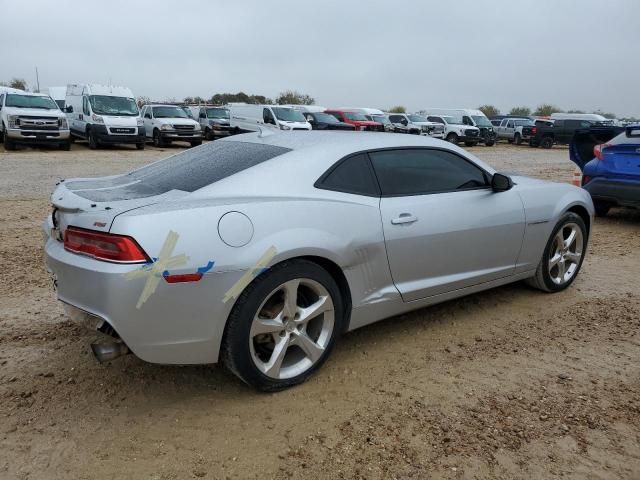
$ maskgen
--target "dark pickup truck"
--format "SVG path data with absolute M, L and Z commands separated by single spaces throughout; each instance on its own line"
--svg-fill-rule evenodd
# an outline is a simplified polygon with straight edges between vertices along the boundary
M 555 120 L 552 126 L 538 126 L 535 135 L 529 139 L 529 145 L 533 147 L 552 148 L 554 144 L 566 145 L 570 144 L 577 130 L 586 129 L 599 124 L 591 120 L 570 120 Z

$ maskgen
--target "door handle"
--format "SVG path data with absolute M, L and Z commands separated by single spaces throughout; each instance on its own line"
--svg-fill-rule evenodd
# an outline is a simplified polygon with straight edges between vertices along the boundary
M 419 219 L 409 213 L 400 213 L 399 217 L 391 219 L 391 223 L 394 225 L 404 224 L 408 224 L 416 222 Z

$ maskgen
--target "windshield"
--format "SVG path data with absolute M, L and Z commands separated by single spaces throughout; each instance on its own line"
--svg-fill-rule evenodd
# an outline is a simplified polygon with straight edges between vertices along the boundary
M 340 123 L 335 117 L 329 114 L 323 113 L 314 113 L 313 116 L 315 116 L 316 121 L 322 123 L 330 123 L 334 124 L 336 123 Z
M 5 105 L 6 107 L 29 108 L 33 108 L 57 110 L 59 109 L 57 104 L 48 96 L 43 96 L 12 94 L 7 94 Z
M 532 126 L 534 125 L 533 121 L 526 119 L 518 119 L 514 121 L 514 122 L 516 126 Z
M 289 108 L 281 107 L 271 107 L 277 119 L 282 121 L 297 122 L 306 122 L 306 120 L 300 111 Z
M 384 124 L 389 124 L 391 123 L 387 116 L 385 115 L 371 115 L 370 118 L 374 121 Z
M 156 118 L 188 118 L 186 112 L 182 109 L 178 107 L 168 106 L 162 106 L 160 107 L 153 107 L 153 116 Z
M 493 126 L 486 116 L 473 116 L 470 118 L 472 118 L 477 126 L 485 127 L 489 127 Z
M 366 117 L 363 114 L 355 112 L 344 112 L 344 117 L 350 120 L 355 121 L 367 121 Z
M 207 118 L 228 119 L 229 119 L 229 110 L 224 108 L 207 108 L 206 111 Z
M 425 118 L 419 115 L 413 114 L 411 114 L 407 116 L 409 118 L 411 122 L 427 122 L 429 121 Z
M 136 116 L 139 114 L 137 106 L 134 98 L 99 95 L 92 95 L 88 97 L 91 104 L 92 109 L 95 114 L 106 115 Z

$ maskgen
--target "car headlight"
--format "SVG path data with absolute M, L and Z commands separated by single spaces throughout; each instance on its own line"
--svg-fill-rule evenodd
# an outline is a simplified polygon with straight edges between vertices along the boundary
M 143 126 L 144 122 L 143 124 L 143 119 L 141 117 L 137 117 L 137 126 Z
M 18 128 L 19 124 L 20 124 L 18 115 L 8 115 L 9 128 Z
M 194 128 L 195 131 L 197 131 L 201 130 L 201 127 L 199 123 L 195 123 Z
M 104 124 L 104 120 L 101 116 L 94 114 L 93 113 L 91 117 L 93 122 L 100 124 Z
M 281 130 L 291 130 L 291 127 L 287 125 L 281 124 L 280 127 Z
M 169 124 L 164 124 L 159 128 L 162 130 L 172 130 L 173 128 L 173 126 Z
M 68 123 L 66 117 L 62 117 L 60 118 L 59 119 L 59 127 L 62 129 L 68 129 Z

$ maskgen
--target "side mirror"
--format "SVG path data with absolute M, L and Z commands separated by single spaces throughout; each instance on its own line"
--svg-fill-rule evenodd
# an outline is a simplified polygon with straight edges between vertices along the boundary
M 513 187 L 513 183 L 512 179 L 508 176 L 503 174 L 495 173 L 492 178 L 491 183 L 491 187 L 494 192 L 501 192 L 509 190 Z
M 69 106 L 66 107 L 65 110 L 66 113 L 73 113 L 73 107 L 69 105 Z

